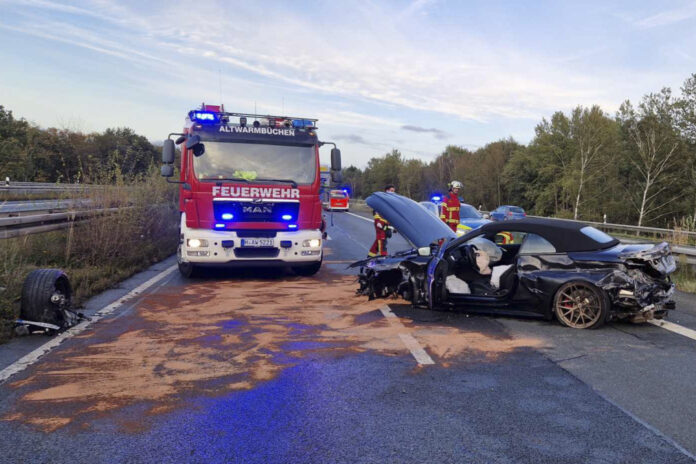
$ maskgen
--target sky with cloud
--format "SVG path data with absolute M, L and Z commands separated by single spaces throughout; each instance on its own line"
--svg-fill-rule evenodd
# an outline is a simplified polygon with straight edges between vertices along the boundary
M 696 1 L 602 1 L 461 1 L 429 0 L 401 1 L 272 1 L 254 2 L 104 1 L 0 0 L 0 105 L 42 126 L 66 127 L 86 131 L 127 126 L 155 141 L 181 129 L 185 114 L 202 102 L 213 104 L 222 101 L 228 111 L 268 113 L 319 118 L 321 139 L 338 142 L 346 164 L 364 166 L 369 158 L 397 148 L 408 158 L 434 159 L 449 143 L 473 149 L 509 135 L 526 144 L 533 136 L 535 124 L 555 111 L 594 103 L 613 113 L 625 98 L 637 99 L 666 85 L 676 90 L 696 68 Z

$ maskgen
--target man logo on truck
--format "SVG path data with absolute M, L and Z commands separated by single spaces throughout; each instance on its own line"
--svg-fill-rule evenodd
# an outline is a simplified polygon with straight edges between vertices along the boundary
M 252 213 L 256 214 L 261 213 L 272 213 L 273 211 L 272 207 L 266 206 L 244 206 L 242 209 L 243 213 Z

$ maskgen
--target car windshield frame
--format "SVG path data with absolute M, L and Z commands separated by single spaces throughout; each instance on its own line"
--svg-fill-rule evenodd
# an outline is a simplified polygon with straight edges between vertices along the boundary
M 215 182 L 231 180 L 239 180 L 251 182 L 262 182 L 267 181 L 271 183 L 281 180 L 293 181 L 299 185 L 305 185 L 312 184 L 316 177 L 316 158 L 314 145 L 298 145 L 238 142 L 234 141 L 204 141 L 205 151 L 201 157 L 193 157 L 193 171 L 196 179 L 202 182 Z M 233 163 L 235 159 L 242 161 L 236 167 Z

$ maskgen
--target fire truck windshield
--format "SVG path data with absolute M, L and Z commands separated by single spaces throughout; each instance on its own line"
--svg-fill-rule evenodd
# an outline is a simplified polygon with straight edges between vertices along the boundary
M 208 181 L 242 179 L 246 181 L 259 181 L 279 179 L 286 179 L 294 181 L 299 184 L 311 184 L 315 179 L 315 148 L 311 146 L 300 146 L 257 144 L 205 141 L 205 153 L 199 157 L 194 157 L 194 170 L 199 180 Z

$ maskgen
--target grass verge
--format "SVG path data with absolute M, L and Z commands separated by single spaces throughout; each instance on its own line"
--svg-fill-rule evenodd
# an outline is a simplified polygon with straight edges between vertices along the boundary
M 681 261 L 675 272 L 671 274 L 672 281 L 674 282 L 677 290 L 690 293 L 696 293 L 696 271 L 694 266 L 687 264 L 684 259 L 679 261 Z
M 73 302 L 75 306 L 81 305 L 86 299 L 111 287 L 116 283 L 174 253 L 178 242 L 178 225 L 179 219 L 176 188 L 166 182 L 154 172 L 149 176 L 130 183 L 120 182 L 108 189 L 101 189 L 87 192 L 87 197 L 98 207 L 121 208 L 117 213 L 95 218 L 86 223 L 62 230 L 4 240 L 0 240 L 0 344 L 11 336 L 13 321 L 19 315 L 21 287 L 27 274 L 36 268 L 60 268 L 66 272 L 73 288 Z M 80 192 L 83 199 L 86 192 Z

